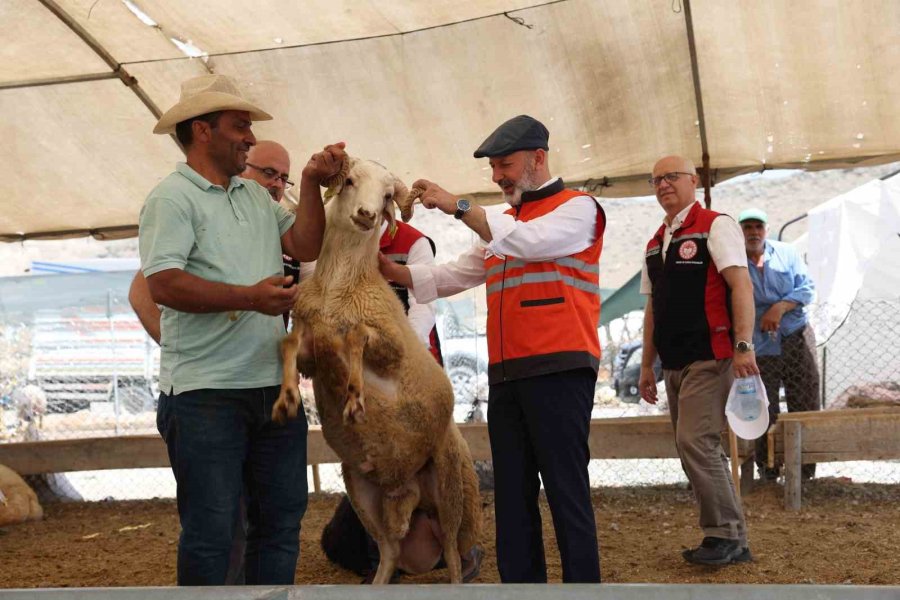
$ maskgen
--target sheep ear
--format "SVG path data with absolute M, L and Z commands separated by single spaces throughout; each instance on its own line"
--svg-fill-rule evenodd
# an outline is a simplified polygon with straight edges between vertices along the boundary
M 394 190 L 393 199 L 400 211 L 403 222 L 409 222 L 413 215 L 413 210 L 412 206 L 414 198 L 410 195 L 407 187 L 399 178 L 395 178 L 394 183 Z
M 388 231 L 392 231 L 396 226 L 396 217 L 394 213 L 394 207 L 392 203 L 387 203 L 384 208 L 383 213 L 384 219 L 388 225 Z
M 340 171 L 336 174 L 329 177 L 322 181 L 321 185 L 327 188 L 323 196 L 324 203 L 327 204 L 331 198 L 338 194 L 342 191 L 344 183 L 349 175 L 350 168 L 355 164 L 356 160 L 347 156 L 341 165 Z

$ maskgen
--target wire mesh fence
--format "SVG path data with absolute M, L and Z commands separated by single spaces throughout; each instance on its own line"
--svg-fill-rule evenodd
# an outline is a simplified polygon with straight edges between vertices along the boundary
M 12 444 L 24 441 L 155 434 L 159 350 L 142 330 L 119 287 L 97 287 L 68 309 L 38 308 L 25 316 L 7 311 L 0 314 L 0 443 Z M 811 395 L 827 410 L 868 406 L 900 405 L 900 352 L 894 342 L 900 337 L 900 300 L 859 300 L 819 338 L 814 360 L 820 377 Z M 484 421 L 487 413 L 486 348 L 481 310 L 474 294 L 456 302 L 438 304 L 438 322 L 442 337 L 446 370 L 456 395 L 455 419 L 460 422 Z M 637 384 L 642 356 L 641 337 L 643 314 L 636 310 L 600 329 L 604 355 L 596 388 L 593 417 L 604 418 L 668 414 L 659 372 L 661 402 L 654 407 L 638 401 Z M 81 499 L 174 497 L 175 483 L 168 468 L 68 473 L 31 479 L 41 492 L 64 498 Z M 594 486 L 658 485 L 686 481 L 677 459 L 640 460 L 591 460 L 590 475 Z M 817 476 L 841 476 L 857 481 L 900 483 L 900 464 L 896 461 L 818 464 Z M 796 407 L 790 397 L 800 371 L 794 358 L 789 357 L 771 396 L 777 395 L 782 413 Z M 321 465 L 307 470 L 311 490 L 315 482 L 322 491 L 343 490 L 339 465 Z M 310 382 L 301 382 L 308 422 L 318 424 Z

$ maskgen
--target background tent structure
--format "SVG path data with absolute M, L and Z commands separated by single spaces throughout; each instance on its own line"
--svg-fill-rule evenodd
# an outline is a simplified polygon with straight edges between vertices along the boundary
M 258 136 L 285 142 L 299 168 L 308 154 L 335 140 L 346 140 L 353 154 L 378 160 L 408 181 L 422 176 L 438 180 L 453 192 L 492 202 L 495 192 L 485 161 L 475 162 L 470 153 L 498 123 L 517 114 L 529 113 L 549 125 L 552 172 L 600 196 L 631 196 L 646 192 L 647 171 L 659 156 L 677 152 L 707 165 L 713 183 L 743 172 L 786 167 L 821 169 L 900 160 L 900 4 L 894 0 L 847 2 L 840 0 L 388 0 L 0 0 L 0 22 L 5 24 L 0 50 L 0 136 L 7 145 L 0 166 L 0 241 L 91 235 L 102 239 L 135 236 L 139 209 L 148 191 L 182 155 L 173 139 L 150 134 L 157 116 L 177 100 L 181 80 L 213 71 L 241 79 L 250 97 L 276 116 L 254 128 Z
M 900 302 L 900 173 L 887 178 L 872 181 L 819 205 L 809 212 L 809 231 L 805 240 L 810 276 L 816 284 L 818 309 L 815 314 L 817 339 L 825 340 L 844 322 L 854 301 L 878 300 Z

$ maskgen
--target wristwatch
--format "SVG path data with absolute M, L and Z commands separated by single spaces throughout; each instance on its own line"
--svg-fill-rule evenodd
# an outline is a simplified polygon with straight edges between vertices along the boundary
M 754 350 L 754 344 L 751 342 L 741 340 L 736 342 L 735 346 L 735 350 L 740 353 L 746 353 Z
M 457 200 L 456 209 L 454 216 L 457 219 L 462 219 L 466 213 L 470 211 L 471 207 L 470 202 L 466 199 L 461 198 Z

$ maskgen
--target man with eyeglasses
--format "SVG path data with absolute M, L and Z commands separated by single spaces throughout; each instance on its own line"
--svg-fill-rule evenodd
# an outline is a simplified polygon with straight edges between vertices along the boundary
M 692 161 L 682 157 L 668 156 L 655 163 L 650 183 L 665 214 L 664 222 L 647 245 L 642 272 L 641 292 L 648 296 L 644 316 L 643 351 L 639 386 L 642 399 L 654 405 L 658 400 L 653 364 L 658 354 L 661 359 L 670 414 L 675 432 L 677 450 L 700 509 L 699 521 L 704 537 L 700 546 L 681 553 L 686 561 L 710 566 L 752 561 L 741 503 L 735 491 L 721 443 L 721 432 L 727 427 L 724 409 L 733 378 L 759 373 L 753 349 L 754 302 L 741 229 L 730 217 L 703 208 L 694 198 L 699 179 Z
M 179 101 L 160 118 L 153 133 L 175 134 L 185 150 L 186 160 L 151 191 L 141 211 L 139 240 L 142 269 L 153 302 L 162 305 L 160 391 L 157 424 L 165 443 L 176 482 L 181 528 L 177 571 L 178 585 L 222 585 L 226 580 L 241 495 L 246 489 L 249 526 L 246 553 L 246 582 L 252 584 L 293 584 L 299 550 L 299 525 L 306 508 L 306 420 L 300 419 L 276 426 L 270 418 L 282 377 L 279 344 L 286 332 L 280 315 L 294 305 L 299 290 L 282 274 L 281 253 L 304 261 L 317 258 L 325 228 L 319 183 L 340 171 L 345 155 L 342 142 L 312 156 L 303 170 L 297 217 L 275 203 L 262 187 L 238 177 L 245 170 L 248 151 L 256 144 L 251 123 L 272 117 L 245 99 L 231 78 L 213 74 L 184 81 Z
M 246 167 L 240 177 L 257 182 L 267 190 L 274 201 L 280 203 L 283 199 L 286 191 L 292 188 L 294 184 L 290 179 L 290 156 L 286 149 L 275 141 L 261 140 L 248 151 Z M 315 262 L 302 263 L 285 254 L 283 258 L 283 269 L 285 277 L 291 276 L 293 284 L 299 283 L 303 279 L 312 275 L 315 266 Z M 285 326 L 289 326 L 290 312 L 288 309 L 283 315 Z

